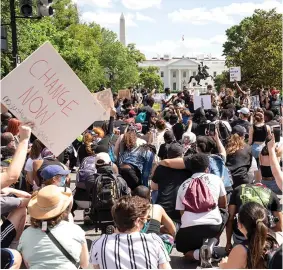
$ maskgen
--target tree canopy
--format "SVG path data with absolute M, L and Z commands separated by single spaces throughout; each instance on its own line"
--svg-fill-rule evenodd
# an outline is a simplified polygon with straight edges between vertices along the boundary
M 140 67 L 140 83 L 143 87 L 151 89 L 163 90 L 163 83 L 159 75 L 158 74 L 159 68 L 150 66 L 151 67 Z
M 115 33 L 95 23 L 88 24 L 81 22 L 77 6 L 70 0 L 62 0 L 54 2 L 53 6 L 55 13 L 53 17 L 45 17 L 39 20 L 21 19 L 17 19 L 18 51 L 21 62 L 46 41 L 50 41 L 64 59 L 70 66 L 78 76 L 86 85 L 90 91 L 96 91 L 102 84 L 115 90 L 122 89 L 129 86 L 136 85 L 139 81 L 139 71 L 138 64 L 145 59 L 144 55 L 135 47 L 135 44 L 130 44 L 126 47 L 119 42 Z M 6 54 L 1 52 L 1 77 L 6 76 L 12 69 L 12 59 L 11 54 Z M 1 1 L 1 15 L 2 23 L 9 23 L 10 17 L 9 1 Z M 8 27 L 8 46 L 11 51 L 11 32 Z M 16 13 L 19 14 L 19 4 L 16 0 Z
M 277 13 L 274 9 L 270 11 L 256 10 L 253 15 L 242 20 L 239 25 L 236 25 L 226 30 L 227 40 L 224 44 L 223 55 L 226 56 L 226 67 L 241 66 L 242 82 L 252 87 L 271 86 L 282 88 L 282 14 Z

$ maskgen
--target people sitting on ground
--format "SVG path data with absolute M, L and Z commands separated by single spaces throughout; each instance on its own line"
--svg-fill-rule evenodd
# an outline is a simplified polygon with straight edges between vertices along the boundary
M 142 184 L 148 186 L 148 181 L 152 166 L 155 153 L 155 150 L 148 144 L 138 145 L 138 140 L 135 128 L 129 127 L 128 131 L 124 135 L 120 145 L 118 143 L 117 156 L 120 158 L 118 159 L 119 165 L 119 170 L 122 177 L 124 178 L 131 190 L 135 189 L 138 185 Z M 116 144 L 117 145 L 119 139 Z
M 189 171 L 184 169 L 180 170 L 174 169 L 160 165 L 156 169 L 153 175 L 151 183 L 151 190 L 157 190 L 158 194 L 156 203 L 163 207 L 165 211 L 172 220 L 176 223 L 181 223 L 181 216 L 179 211 L 175 210 L 175 206 L 178 190 L 182 183 L 186 180 L 192 175 Z M 181 145 L 176 142 L 172 142 L 169 146 L 167 156 L 169 159 L 176 158 L 183 158 L 183 149 Z
M 39 141 L 41 140 L 36 139 L 33 143 L 30 151 L 29 156 L 26 162 L 24 169 L 26 173 L 26 178 L 27 186 L 28 190 L 31 190 L 33 188 L 34 190 L 38 189 L 38 188 L 34 179 L 33 172 L 33 162 L 36 160 L 40 160 L 42 159 L 41 154 L 42 150 L 45 148 L 43 144 Z
M 166 159 L 168 154 L 168 148 L 171 143 L 175 141 L 176 141 L 175 137 L 172 131 L 170 130 L 166 130 L 164 134 L 164 143 L 160 145 L 159 151 L 158 152 L 158 156 L 160 159 L 161 160 Z
M 62 167 L 63 169 L 67 169 L 67 167 L 61 163 L 49 149 L 45 148 L 44 148 L 41 153 L 41 155 L 42 159 L 38 160 L 35 160 L 33 163 L 33 177 L 38 187 L 41 187 L 42 183 L 42 178 L 41 173 L 44 168 L 50 165 L 58 165 Z
M 48 269 L 54 269 L 58 268 L 65 269 L 76 269 L 80 266 L 82 268 L 87 268 L 89 263 L 89 256 L 88 249 L 85 237 L 85 232 L 77 225 L 73 223 L 65 221 L 71 209 L 72 194 L 61 191 L 56 185 L 50 185 L 43 188 L 31 198 L 28 206 L 28 210 L 31 218 L 31 226 L 24 231 L 20 239 L 18 250 L 22 254 L 24 262 L 27 268 Z M 63 253 L 63 249 L 71 256 L 71 260 Z
M 167 214 L 162 206 L 158 204 L 150 204 L 149 219 L 141 232 L 148 233 L 165 234 L 169 234 L 174 237 L 175 237 L 176 233 L 176 229 L 174 223 L 170 217 Z M 142 198 L 146 199 L 150 202 L 151 201 L 150 190 L 149 188 L 141 185 L 136 188 L 131 192 L 132 196 L 138 196 Z
M 143 268 L 150 269 L 171 269 L 169 262 L 170 260 L 162 240 L 154 233 L 141 233 L 142 229 L 147 222 L 150 211 L 150 204 L 148 200 L 135 196 L 125 196 L 117 200 L 112 208 L 112 214 L 115 225 L 117 228 L 117 232 L 110 235 L 103 234 L 99 239 L 93 242 L 90 253 L 90 262 L 94 268 L 107 269 L 126 269 L 124 268 L 139 269 Z
M 226 165 L 230 171 L 233 179 L 233 189 L 240 185 L 246 183 L 251 183 L 251 182 L 248 176 L 248 173 L 252 165 L 252 154 L 251 147 L 245 143 L 245 135 L 246 131 L 243 126 L 235 125 L 232 130 L 232 135 L 230 138 L 226 147 L 227 156 Z
M 205 154 L 198 153 L 191 158 L 191 170 L 193 175 L 181 185 L 178 191 L 176 203 L 176 210 L 181 211 L 181 226 L 176 235 L 176 249 L 184 254 L 185 257 L 191 260 L 199 260 L 199 252 L 204 240 L 208 238 L 219 237 L 226 224 L 228 218 L 228 214 L 226 211 L 220 212 L 220 208 L 226 209 L 227 201 L 225 188 L 222 180 L 217 176 L 209 173 L 209 157 Z
M 274 231 L 282 231 L 282 225 L 283 227 L 282 218 L 282 206 L 280 202 L 275 193 L 268 188 L 263 185 L 259 184 L 243 184 L 235 188 L 231 196 L 229 204 L 229 219 L 226 226 L 226 236 L 227 238 L 226 251 L 230 252 L 232 248 L 232 236 L 234 245 L 239 244 L 245 240 L 244 236 L 238 228 L 237 225 L 237 215 L 239 211 L 243 205 L 249 202 L 256 202 L 262 205 L 278 222 L 273 222 L 273 227 L 270 228 Z
M 78 158 L 79 164 L 81 164 L 85 158 L 89 156 L 93 156 L 94 154 L 94 138 L 95 134 L 94 131 L 86 131 L 83 136 L 83 142 L 81 146 L 79 147 L 78 152 Z
M 254 269 L 273 268 L 271 264 L 277 265 L 276 269 L 282 269 L 282 252 L 278 262 L 273 262 L 269 259 L 273 252 L 277 250 L 281 244 L 281 253 L 283 240 L 282 232 L 274 232 L 270 229 L 267 210 L 260 204 L 256 202 L 248 202 L 241 207 L 238 216 L 237 226 L 239 230 L 245 237 L 245 241 L 235 246 L 231 251 L 228 257 L 223 258 L 219 264 L 219 268 L 224 269 Z

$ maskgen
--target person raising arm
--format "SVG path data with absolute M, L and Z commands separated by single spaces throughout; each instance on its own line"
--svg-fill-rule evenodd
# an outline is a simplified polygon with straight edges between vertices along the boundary
M 276 145 L 275 141 L 274 134 L 272 134 L 271 139 L 267 144 L 269 153 L 270 164 L 272 173 L 275 179 L 276 183 L 280 190 L 282 190 L 283 177 L 283 173 L 281 170 L 280 165 L 278 161 L 278 158 L 275 151 Z
M 17 148 L 16 152 L 9 167 L 8 168 L 6 172 L 1 173 L 1 187 L 3 188 L 7 187 L 11 185 L 17 181 L 23 168 L 26 158 L 27 154 L 29 141 L 31 134 L 31 123 L 25 123 L 27 124 L 22 124 L 19 128 L 19 133 L 20 141 Z

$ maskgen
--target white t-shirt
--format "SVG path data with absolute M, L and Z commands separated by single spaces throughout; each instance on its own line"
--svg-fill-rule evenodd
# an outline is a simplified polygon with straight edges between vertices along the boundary
M 226 195 L 225 187 L 222 180 L 217 176 L 212 174 L 200 173 L 194 173 L 192 177 L 185 181 L 180 187 L 178 191 L 176 203 L 176 210 L 185 210 L 184 204 L 182 203 L 186 193 L 188 187 L 193 177 L 194 178 L 200 177 L 207 185 L 213 197 L 216 204 L 218 204 L 218 198 Z M 203 225 L 217 225 L 221 224 L 222 220 L 218 206 L 216 208 L 208 212 L 199 213 L 195 213 L 187 211 L 184 212 L 181 219 L 181 228 L 184 228 L 192 226 Z
M 65 256 L 56 246 L 50 239 L 45 232 L 42 231 L 41 228 L 36 228 L 30 227 L 23 231 L 18 247 L 18 251 L 22 254 L 24 260 L 27 262 L 30 269 L 77 269 Z M 51 232 L 54 236 L 60 243 L 73 257 L 79 263 L 82 249 L 82 244 L 86 243 L 85 232 L 76 224 L 65 221 L 61 221 L 58 225 L 50 229 Z
M 99 265 L 101 269 L 158 269 L 158 265 L 171 261 L 160 237 L 153 233 L 146 234 L 138 232 L 135 232 L 130 234 L 121 234 L 103 235 L 97 240 L 92 243 L 90 254 L 90 263 L 94 265 Z
M 40 154 L 39 157 L 35 159 L 28 158 L 28 160 L 26 162 L 24 169 L 26 172 L 32 172 L 33 170 L 33 162 L 36 160 L 41 160 L 42 158 Z

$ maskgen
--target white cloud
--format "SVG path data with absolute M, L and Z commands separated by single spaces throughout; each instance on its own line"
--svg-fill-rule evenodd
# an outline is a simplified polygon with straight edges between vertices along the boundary
M 122 0 L 122 3 L 126 8 L 134 10 L 140 10 L 149 8 L 153 7 L 157 7 L 159 8 L 161 4 L 162 0 Z
M 73 2 L 81 6 L 86 5 L 95 6 L 103 8 L 111 8 L 112 6 L 112 0 L 73 0 Z
M 153 56 L 160 55 L 168 54 L 172 56 L 189 56 L 191 57 L 194 53 L 194 57 L 199 54 L 208 54 L 212 53 L 213 56 L 217 56 L 219 57 L 222 53 L 221 49 L 221 45 L 226 41 L 226 35 L 217 35 L 210 38 L 205 39 L 199 38 L 184 37 L 184 41 L 180 40 L 165 40 L 159 41 L 152 45 L 137 46 L 148 58 Z
M 116 12 L 112 12 L 101 11 L 97 12 L 86 12 L 82 14 L 82 20 L 89 23 L 94 22 L 101 25 L 103 27 L 108 27 L 112 25 L 118 25 L 120 21 L 120 19 L 121 13 Z M 134 21 L 134 15 L 129 13 L 130 14 L 125 14 L 126 27 L 136 27 L 137 25 Z
M 274 8 L 282 14 L 283 8 L 281 1 L 271 0 L 266 0 L 261 3 L 254 3 L 250 2 L 242 3 L 233 3 L 229 5 L 225 6 L 208 9 L 204 7 L 200 8 L 188 9 L 180 9 L 168 14 L 168 17 L 174 22 L 185 22 L 199 25 L 200 24 L 208 24 L 211 22 L 215 22 L 221 24 L 234 24 L 235 22 L 233 16 L 247 16 L 251 15 L 254 11 L 256 9 L 270 10 Z
M 146 16 L 140 13 L 141 12 L 136 12 L 136 20 L 141 21 L 153 22 L 156 21 L 152 18 L 148 16 Z

